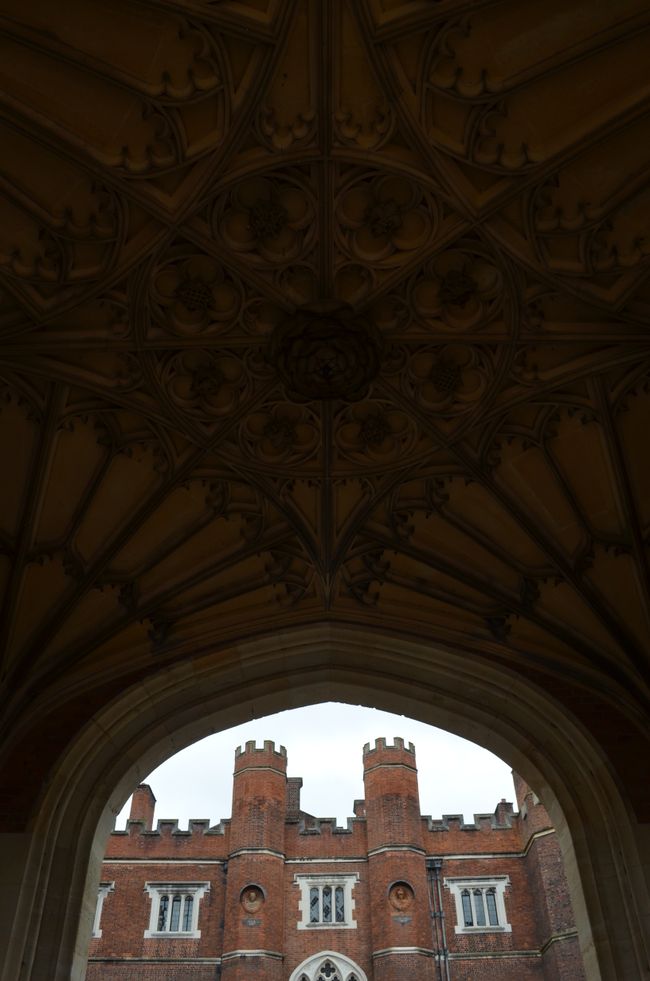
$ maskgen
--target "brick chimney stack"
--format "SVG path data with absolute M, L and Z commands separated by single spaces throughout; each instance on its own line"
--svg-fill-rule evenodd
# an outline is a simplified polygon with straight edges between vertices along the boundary
M 291 777 L 287 779 L 287 820 L 292 822 L 300 820 L 300 807 L 301 789 L 304 781 L 299 777 Z
M 151 831 L 153 827 L 154 814 L 156 799 L 149 785 L 145 784 L 140 784 L 133 793 L 129 819 L 131 821 L 139 821 L 144 823 L 144 830 Z

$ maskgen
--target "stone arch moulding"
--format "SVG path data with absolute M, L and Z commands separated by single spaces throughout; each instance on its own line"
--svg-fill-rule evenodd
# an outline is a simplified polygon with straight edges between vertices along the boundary
M 92 720 L 62 756 L 40 800 L 29 834 L 0 836 L 0 867 L 8 870 L 3 921 L 5 962 L 0 981 L 82 980 L 104 847 L 115 816 L 132 790 L 157 764 L 203 736 L 280 710 L 330 700 L 374 706 L 437 725 L 477 742 L 508 761 L 538 792 L 552 816 L 563 851 L 589 981 L 648 981 L 648 932 L 643 918 L 648 905 L 646 841 L 599 745 L 553 698 L 505 668 L 397 635 L 324 622 L 241 643 L 175 664 L 126 690 Z
M 338 971 L 343 981 L 347 981 L 351 974 L 360 981 L 367 981 L 367 976 L 355 962 L 345 955 L 330 951 L 321 951 L 302 962 L 291 975 L 289 981 L 299 981 L 304 974 L 311 980 L 318 977 L 318 969 L 324 961 L 330 960 Z

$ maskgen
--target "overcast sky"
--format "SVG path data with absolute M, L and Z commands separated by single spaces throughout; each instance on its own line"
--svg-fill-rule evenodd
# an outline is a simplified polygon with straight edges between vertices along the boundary
M 231 814 L 232 777 L 235 748 L 254 738 L 260 746 L 266 738 L 286 747 L 288 756 L 288 775 L 303 777 L 301 807 L 317 817 L 336 817 L 341 825 L 353 812 L 353 800 L 364 796 L 362 773 L 362 745 L 384 735 L 391 743 L 395 735 L 415 744 L 422 814 L 436 816 L 461 812 L 469 822 L 475 813 L 491 813 L 502 798 L 515 802 L 510 767 L 492 754 L 470 742 L 429 725 L 386 712 L 338 703 L 327 703 L 287 711 L 244 724 L 209 737 L 178 753 L 152 772 L 147 779 L 157 799 L 156 818 L 178 818 L 180 827 L 185 829 L 189 818 L 207 818 L 214 824 Z M 117 819 L 116 828 L 124 828 L 130 801 Z

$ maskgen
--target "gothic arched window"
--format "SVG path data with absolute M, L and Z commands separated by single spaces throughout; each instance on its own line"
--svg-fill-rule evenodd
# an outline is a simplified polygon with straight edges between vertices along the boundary
M 291 975 L 290 981 L 367 981 L 364 971 L 347 956 L 330 950 L 324 950 L 319 953 L 312 955 L 300 964 Z
M 341 976 L 336 967 L 331 960 L 326 959 L 320 967 L 315 979 L 315 981 L 342 981 Z

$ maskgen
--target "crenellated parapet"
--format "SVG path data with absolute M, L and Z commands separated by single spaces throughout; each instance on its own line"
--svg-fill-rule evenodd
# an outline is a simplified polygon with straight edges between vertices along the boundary
M 276 769 L 286 774 L 287 762 L 287 752 L 285 747 L 281 745 L 277 751 L 273 740 L 265 740 L 262 745 L 258 746 L 255 740 L 249 740 L 244 745 L 236 748 L 235 755 L 235 773 L 250 768 L 268 767 Z
M 466 822 L 463 814 L 443 814 L 441 818 L 434 819 L 430 814 L 421 816 L 428 832 L 443 832 L 452 830 L 488 832 L 501 831 L 511 831 L 513 827 L 519 820 L 519 815 L 515 814 L 512 802 L 501 801 L 493 813 L 474 813 L 472 822 Z
M 199 819 L 189 818 L 187 829 L 180 828 L 178 819 L 157 819 L 155 829 L 147 828 L 142 820 L 134 819 L 127 820 L 124 830 L 113 830 L 110 835 L 115 838 L 136 836 L 151 837 L 160 837 L 181 836 L 185 837 L 213 835 L 224 835 L 229 824 L 229 820 L 223 820 L 215 825 L 211 825 L 209 819 Z
M 336 818 L 330 817 L 318 817 L 306 816 L 301 819 L 298 830 L 299 835 L 320 835 L 324 833 L 334 835 L 352 835 L 357 831 L 365 835 L 365 820 L 357 817 L 347 817 L 345 827 L 338 824 Z
M 416 767 L 414 743 L 410 742 L 406 743 L 401 737 L 395 737 L 392 744 L 383 737 L 376 738 L 373 749 L 368 742 L 363 746 L 363 760 L 364 770 L 368 770 L 374 766 L 385 764 L 397 765 L 402 764 L 412 768 Z

